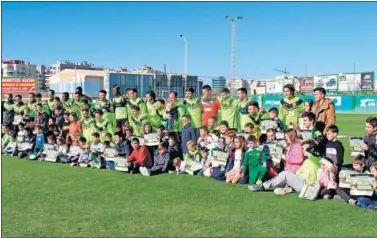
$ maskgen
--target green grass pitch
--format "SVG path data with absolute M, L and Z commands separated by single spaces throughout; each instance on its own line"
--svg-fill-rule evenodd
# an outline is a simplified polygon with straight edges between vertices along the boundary
M 377 214 L 337 201 L 309 201 L 299 200 L 296 194 L 277 196 L 271 192 L 255 193 L 248 191 L 245 185 L 229 185 L 210 179 L 186 175 L 167 174 L 153 177 L 144 177 L 140 175 L 129 175 L 116 171 L 73 168 L 66 164 L 43 163 L 35 161 L 27 161 L 16 158 L 2 156 L 2 233 L 3 237 L 44 237 L 137 236 L 141 237 L 150 236 L 191 237 L 195 236 L 224 237 L 276 236 L 323 237 L 371 237 L 377 234 Z M 346 136 L 364 136 L 364 122 L 367 115 L 339 114 L 337 118 L 340 134 Z M 347 139 L 342 137 L 346 150 L 346 162 L 350 162 Z

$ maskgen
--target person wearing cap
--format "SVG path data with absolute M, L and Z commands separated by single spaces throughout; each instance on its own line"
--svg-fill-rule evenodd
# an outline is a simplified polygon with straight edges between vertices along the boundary
M 286 129 L 291 125 L 298 125 L 299 121 L 299 116 L 302 111 L 303 111 L 304 107 L 304 101 L 299 98 L 295 96 L 295 89 L 293 85 L 291 84 L 286 84 L 283 89 L 285 97 L 285 98 L 280 101 L 279 110 L 279 117 L 280 119 L 283 123 Z
M 113 92 L 114 96 L 111 100 L 111 108 L 114 113 L 115 113 L 116 125 L 118 127 L 123 125 L 127 120 L 128 119 L 127 114 L 127 101 L 126 97 L 122 95 L 120 91 L 120 87 L 118 85 L 114 85 L 113 88 Z

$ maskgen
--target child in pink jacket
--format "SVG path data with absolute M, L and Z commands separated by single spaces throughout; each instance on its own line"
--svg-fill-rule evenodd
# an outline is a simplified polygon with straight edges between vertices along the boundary
M 304 160 L 304 156 L 303 149 L 299 140 L 296 130 L 292 129 L 288 129 L 288 130 L 285 135 L 286 140 L 288 145 L 287 151 L 285 157 L 285 171 L 295 173 L 301 166 Z

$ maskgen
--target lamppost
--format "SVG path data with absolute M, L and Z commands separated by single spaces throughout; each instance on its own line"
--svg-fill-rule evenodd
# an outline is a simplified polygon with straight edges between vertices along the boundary
M 236 77 L 237 70 L 236 67 L 236 21 L 238 20 L 242 20 L 243 18 L 242 16 L 238 16 L 235 18 L 228 16 L 224 17 L 231 22 L 231 79 L 235 79 Z
M 185 72 L 184 81 L 184 88 L 188 87 L 187 86 L 188 70 L 188 44 L 187 39 L 183 34 L 179 34 L 178 36 L 183 39 L 184 43 L 185 50 L 184 63 L 184 74 Z

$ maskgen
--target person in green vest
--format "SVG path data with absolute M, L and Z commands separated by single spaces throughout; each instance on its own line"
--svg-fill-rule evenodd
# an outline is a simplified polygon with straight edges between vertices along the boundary
M 169 95 L 169 101 L 173 103 L 174 108 L 178 111 L 178 119 L 173 125 L 172 131 L 175 132 L 181 132 L 183 128 L 182 123 L 182 118 L 186 113 L 186 106 L 178 101 L 178 96 L 177 92 L 172 91 Z
M 220 99 L 221 111 L 220 115 L 222 121 L 227 121 L 229 126 L 229 128 L 236 129 L 238 128 L 239 121 L 238 114 L 238 100 L 236 100 L 230 97 L 230 92 L 228 88 L 225 88 L 221 90 L 220 95 Z
M 83 131 L 83 135 L 87 140 L 88 143 L 91 143 L 92 135 L 95 131 L 94 124 L 94 119 L 90 116 L 89 111 L 88 109 L 82 109 L 81 112 L 81 117 L 82 115 L 81 122 L 81 123 Z
M 260 110 L 258 102 L 254 102 L 256 101 L 252 102 L 251 102 L 248 107 L 248 113 L 250 121 L 254 126 L 254 131 L 258 137 L 259 135 L 260 137 L 260 125 L 262 120 L 269 120 L 269 114 L 264 111 L 262 111 Z
M 147 107 L 145 103 L 137 94 L 137 89 L 135 88 L 130 88 L 132 89 L 128 89 L 127 93 L 129 98 L 128 101 L 127 108 L 128 118 L 131 118 L 132 114 L 132 106 L 137 106 L 140 108 L 140 112 L 142 115 L 142 117 L 143 119 L 147 117 Z
M 3 113 L 4 123 L 5 124 L 9 126 L 12 124 L 14 117 L 14 106 L 15 104 L 13 98 L 13 94 L 9 93 L 7 95 L 7 99 L 4 103 L 2 109 Z
M 78 118 L 79 121 L 81 118 L 81 108 L 82 110 L 81 106 L 80 97 L 78 93 L 75 93 L 74 96 L 73 100 L 71 102 L 68 107 L 68 111 L 72 114 L 72 113 L 76 113 L 76 114 Z
M 55 108 L 54 97 L 55 99 L 55 91 L 51 89 L 48 92 L 48 99 L 44 101 L 45 103 L 46 104 L 47 104 L 50 111 L 53 112 Z
M 122 127 L 123 124 L 127 122 L 128 118 L 127 109 L 127 100 L 125 96 L 121 95 L 120 88 L 118 85 L 114 85 L 113 88 L 113 92 L 114 96 L 111 100 L 111 111 L 115 113 L 116 125 L 116 127 Z
M 4 149 L 8 144 L 11 140 L 12 136 L 12 134 L 8 125 L 4 124 L 2 125 L 1 138 L 2 136 L 1 141 L 1 149 L 4 150 Z
M 239 118 L 238 131 L 242 131 L 244 128 L 246 124 L 250 122 L 250 119 L 248 111 L 248 107 L 251 102 L 251 100 L 247 99 L 247 92 L 246 88 L 239 88 L 237 91 L 237 95 L 239 103 L 238 104 L 238 111 L 239 115 L 238 116 Z
M 286 130 L 290 124 L 296 126 L 298 125 L 300 112 L 303 110 L 304 106 L 303 100 L 297 97 L 295 97 L 295 89 L 293 85 L 289 84 L 286 84 L 283 89 L 285 96 L 285 98 L 280 101 L 279 110 L 279 118 L 283 123 L 285 127 Z
M 103 118 L 107 120 L 111 123 L 113 128 L 115 128 L 116 123 L 115 119 L 115 115 L 112 111 L 111 113 L 111 106 L 110 101 L 106 99 L 107 93 L 107 91 L 103 90 L 102 89 L 99 93 L 99 99 L 94 106 L 95 109 L 100 110 L 103 112 Z
M 132 110 L 131 120 L 130 121 L 130 125 L 133 127 L 134 131 L 134 135 L 137 136 L 141 136 L 141 132 L 146 121 L 142 114 L 141 115 L 140 108 L 137 106 L 132 106 L 131 110 Z
M 68 111 L 70 110 L 68 109 L 70 109 L 73 102 L 73 101 L 70 97 L 69 99 L 69 94 L 68 92 L 64 92 L 62 95 L 62 104 L 65 110 Z
M 166 112 L 165 100 L 161 99 L 157 99 L 155 103 L 156 109 L 156 114 L 159 116 L 161 125 L 165 126 L 165 125 L 167 121 L 165 114 Z
M 16 95 L 15 98 L 16 101 L 14 105 L 14 116 L 16 120 L 17 116 L 19 118 L 21 117 L 22 118 L 24 114 L 24 110 L 26 106 L 23 102 L 22 100 L 22 96 L 20 95 Z
M 109 120 L 103 118 L 103 112 L 102 110 L 98 110 L 94 112 L 95 118 L 94 125 L 94 130 L 100 134 L 100 137 L 102 142 L 106 140 L 105 135 L 108 133 L 113 133 L 114 131 L 114 129 L 112 123 L 108 121 Z
M 80 97 L 80 101 L 83 99 L 87 99 L 90 103 L 92 100 L 92 99 L 86 95 L 82 93 L 84 92 L 83 91 L 82 87 L 77 87 L 75 91 L 75 93 L 78 93 Z
M 41 104 L 44 112 L 46 112 L 46 113 L 49 117 L 51 114 L 51 110 L 50 112 L 49 106 L 47 102 L 42 100 L 42 96 L 39 92 L 37 95 L 36 93 L 36 98 L 37 104 Z
M 191 123 L 192 127 L 196 129 L 198 133 L 198 129 L 202 126 L 202 114 L 201 99 L 197 97 L 194 96 L 194 91 L 196 91 L 192 88 L 188 88 L 187 90 L 186 88 L 186 98 L 184 102 L 184 105 L 185 103 L 187 113 L 190 115 L 191 119 Z
M 161 121 L 160 116 L 157 111 L 156 94 L 153 92 L 155 91 L 147 91 L 145 95 L 147 110 L 148 110 L 147 121 L 151 123 L 153 130 L 156 131 L 158 127 L 158 126 L 162 125 Z
M 29 101 L 27 105 L 27 106 L 30 110 L 30 116 L 34 118 L 36 114 L 36 106 L 37 104 L 36 97 L 35 93 L 29 93 Z

